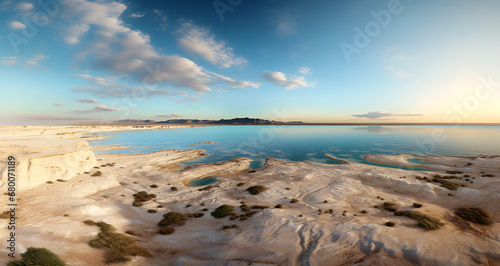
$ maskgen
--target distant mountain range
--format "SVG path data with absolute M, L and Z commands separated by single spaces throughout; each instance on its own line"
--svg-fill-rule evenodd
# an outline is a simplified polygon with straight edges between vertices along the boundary
M 201 125 L 205 124 L 238 125 L 255 125 L 278 124 L 302 124 L 303 122 L 299 121 L 287 122 L 273 121 L 257 118 L 250 118 L 246 117 L 244 118 L 223 119 L 217 120 L 210 120 L 188 119 L 172 119 L 164 121 L 147 120 L 135 119 L 127 119 L 123 120 L 115 121 L 116 123 L 125 124 L 186 124 Z

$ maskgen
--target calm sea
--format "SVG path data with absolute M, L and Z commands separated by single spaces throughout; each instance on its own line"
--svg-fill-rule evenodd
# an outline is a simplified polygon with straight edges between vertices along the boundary
M 275 126 L 222 126 L 130 131 L 100 133 L 92 135 L 105 136 L 114 136 L 108 139 L 90 142 L 90 146 L 116 144 L 135 147 L 133 149 L 112 151 L 106 153 L 145 153 L 167 149 L 187 150 L 192 149 L 203 149 L 210 155 L 184 163 L 185 166 L 194 164 L 219 162 L 237 157 L 246 157 L 254 160 L 250 168 L 261 168 L 266 158 L 275 158 L 294 161 L 308 161 L 334 164 L 339 162 L 324 157 L 324 154 L 331 154 L 338 158 L 357 162 L 373 164 L 363 160 L 363 154 L 399 154 L 404 153 L 426 155 L 450 155 L 473 156 L 481 154 L 500 154 L 500 127 L 496 126 L 335 126 Z M 216 142 L 214 144 L 189 145 L 200 142 Z

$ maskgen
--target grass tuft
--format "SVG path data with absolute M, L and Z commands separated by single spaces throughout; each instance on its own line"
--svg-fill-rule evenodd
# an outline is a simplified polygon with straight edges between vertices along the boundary
M 38 265 L 41 266 L 64 266 L 65 264 L 58 255 L 51 251 L 45 248 L 39 248 L 29 247 L 27 251 L 21 254 L 21 260 L 12 261 L 7 263 L 8 266 L 34 266 Z
M 250 194 L 254 195 L 257 195 L 264 191 L 268 190 L 268 188 L 260 185 L 255 185 L 257 186 L 252 186 L 248 188 L 247 188 L 246 192 L 247 190 Z
M 465 220 L 475 223 L 485 225 L 490 225 L 494 222 L 491 219 L 490 214 L 486 211 L 480 208 L 457 208 L 459 209 L 455 210 L 455 214 Z
M 211 212 L 211 215 L 216 218 L 222 218 L 231 214 L 233 214 L 234 208 L 233 206 L 229 205 L 220 205 L 215 211 Z

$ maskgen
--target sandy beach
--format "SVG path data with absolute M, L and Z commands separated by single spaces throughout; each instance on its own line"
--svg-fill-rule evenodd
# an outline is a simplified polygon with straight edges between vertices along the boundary
M 1 190 L 8 190 L 7 156 L 15 156 L 17 201 L 16 222 L 16 256 L 30 247 L 45 247 L 56 253 L 69 265 L 104 265 L 105 249 L 91 247 L 88 242 L 98 237 L 100 227 L 85 225 L 86 220 L 111 224 L 122 234 L 133 231 L 136 244 L 147 250 L 151 257 L 131 256 L 129 261 L 115 265 L 413 265 L 500 265 L 500 156 L 452 157 L 405 155 L 365 155 L 366 160 L 377 163 L 428 169 L 428 171 L 414 171 L 349 162 L 334 165 L 308 162 L 294 162 L 268 158 L 263 169 L 249 170 L 251 159 L 237 158 L 219 163 L 195 165 L 183 168 L 178 164 L 207 155 L 201 150 L 167 150 L 144 154 L 107 154 L 95 155 L 93 151 L 129 148 L 116 146 L 89 147 L 85 134 L 111 131 L 148 129 L 129 126 L 55 126 L 0 127 Z M 191 214 L 183 224 L 173 225 L 175 232 L 167 235 L 158 234 L 163 215 L 170 212 Z M 490 224 L 474 223 L 458 216 L 455 211 L 460 208 L 479 208 L 487 212 Z M 420 220 L 408 214 L 418 211 L 440 224 L 434 231 L 418 225 Z M 217 184 L 201 187 L 187 187 L 188 180 L 217 176 Z M 221 205 L 235 206 L 232 214 L 222 218 L 215 218 L 210 214 Z M 140 191 L 156 195 L 134 206 Z M 256 195 L 250 194 L 247 188 L 260 185 L 267 189 Z M 3 225 L 0 230 L 1 239 L 7 239 L 10 231 Z M 7 250 L 1 249 L 0 263 L 8 262 Z M 3 196 L 0 205 L 7 206 L 9 198 Z M 424 163 L 409 162 L 408 158 L 415 158 Z

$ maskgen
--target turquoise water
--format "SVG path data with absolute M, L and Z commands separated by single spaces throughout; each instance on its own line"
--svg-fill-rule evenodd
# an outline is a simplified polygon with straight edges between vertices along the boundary
M 406 160 L 409 162 L 420 164 L 434 165 L 435 164 L 431 163 L 417 159 L 418 158 L 410 158 Z
M 274 158 L 295 161 L 308 161 L 335 164 L 341 163 L 322 156 L 325 154 L 331 154 L 338 158 L 358 162 L 372 164 L 363 159 L 363 154 L 399 154 L 403 153 L 425 155 L 450 155 L 473 156 L 480 154 L 500 154 L 500 126 L 463 126 L 459 127 L 449 126 L 281 126 L 220 126 L 113 132 L 93 134 L 99 136 L 114 136 L 105 140 L 90 141 L 90 145 L 97 145 L 120 144 L 124 146 L 133 146 L 134 149 L 103 152 L 100 153 L 145 153 L 167 149 L 177 149 L 181 150 L 196 149 L 203 149 L 210 155 L 184 163 L 185 166 L 194 164 L 219 162 L 237 157 L 246 157 L 254 160 L 250 166 L 254 169 L 261 168 L 266 158 Z M 215 144 L 188 145 L 200 142 L 215 142 Z
M 193 179 L 188 182 L 188 185 L 191 186 L 195 187 L 196 186 L 204 186 L 213 184 L 217 182 L 217 177 L 206 177 L 208 178 Z

